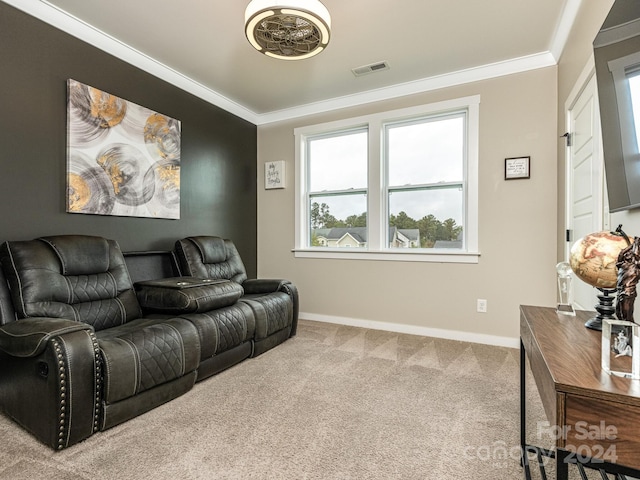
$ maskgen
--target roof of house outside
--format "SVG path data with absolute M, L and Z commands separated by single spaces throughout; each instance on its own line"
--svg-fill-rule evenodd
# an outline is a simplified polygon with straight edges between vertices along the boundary
M 432 248 L 455 249 L 462 249 L 462 232 L 460 232 L 455 240 L 449 240 L 451 241 L 443 240 L 437 240 Z
M 443 240 L 437 240 L 434 245 L 433 248 L 437 249 L 438 248 L 457 249 L 461 249 L 462 247 L 462 240 L 455 240 L 451 241 Z
M 367 227 L 335 227 L 337 228 L 323 229 L 317 229 L 313 231 L 316 235 L 325 237 L 330 240 L 337 240 L 343 237 L 347 234 L 351 235 L 355 240 L 362 243 L 366 242 L 368 237 L 367 232 Z
M 314 235 L 321 236 L 330 240 L 337 240 L 348 234 L 352 236 L 356 241 L 364 243 L 368 240 L 368 232 L 367 227 L 337 227 L 335 228 L 331 228 L 315 229 L 312 231 Z M 394 238 L 396 230 L 411 241 L 419 241 L 419 229 L 398 229 L 395 227 L 390 227 L 389 232 L 389 238 Z
M 419 229 L 398 229 L 399 232 L 406 237 L 411 241 L 415 241 L 417 242 L 419 241 L 420 233 Z M 390 234 L 392 231 L 392 229 L 390 229 Z M 391 227 L 394 228 L 396 227 Z

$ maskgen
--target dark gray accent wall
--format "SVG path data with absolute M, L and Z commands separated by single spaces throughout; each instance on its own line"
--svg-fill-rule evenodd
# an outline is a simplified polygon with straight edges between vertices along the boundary
M 232 239 L 238 247 L 250 276 L 255 276 L 257 242 L 256 176 L 257 138 L 256 126 L 69 35 L 0 1 L 0 240 L 26 240 L 46 235 L 67 234 L 92 234 L 117 240 L 124 251 L 171 249 L 176 239 L 192 235 L 216 235 Z M 66 213 L 66 82 L 69 77 L 181 121 L 182 131 L 181 174 L 181 214 L 179 220 L 151 219 Z

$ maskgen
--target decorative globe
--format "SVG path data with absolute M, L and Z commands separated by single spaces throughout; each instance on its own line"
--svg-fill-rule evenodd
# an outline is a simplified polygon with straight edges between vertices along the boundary
M 628 246 L 627 240 L 622 236 L 606 231 L 588 234 L 574 243 L 570 250 L 569 263 L 576 276 L 588 284 L 601 289 L 615 289 L 617 285 L 617 270 L 616 263 L 620 251 Z M 633 243 L 633 238 L 629 236 L 629 241 Z

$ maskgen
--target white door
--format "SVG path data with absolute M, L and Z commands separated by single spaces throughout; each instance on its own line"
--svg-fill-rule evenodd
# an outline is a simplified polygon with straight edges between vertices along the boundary
M 595 75 L 591 75 L 584 88 L 575 98 L 569 108 L 567 117 L 570 136 L 567 149 L 567 203 L 566 226 L 567 232 L 566 259 L 572 243 L 590 233 L 603 230 L 603 191 L 604 187 L 602 158 L 601 154 L 599 114 L 597 100 Z M 597 301 L 597 290 L 576 277 L 572 283 L 574 304 L 578 309 L 593 310 Z

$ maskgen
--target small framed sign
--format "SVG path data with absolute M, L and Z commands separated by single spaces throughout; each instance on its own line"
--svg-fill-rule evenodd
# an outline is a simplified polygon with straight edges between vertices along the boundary
M 516 179 L 526 179 L 530 178 L 530 156 L 522 157 L 505 158 L 505 180 Z
M 273 161 L 265 163 L 265 189 L 280 189 L 285 188 L 285 161 Z

